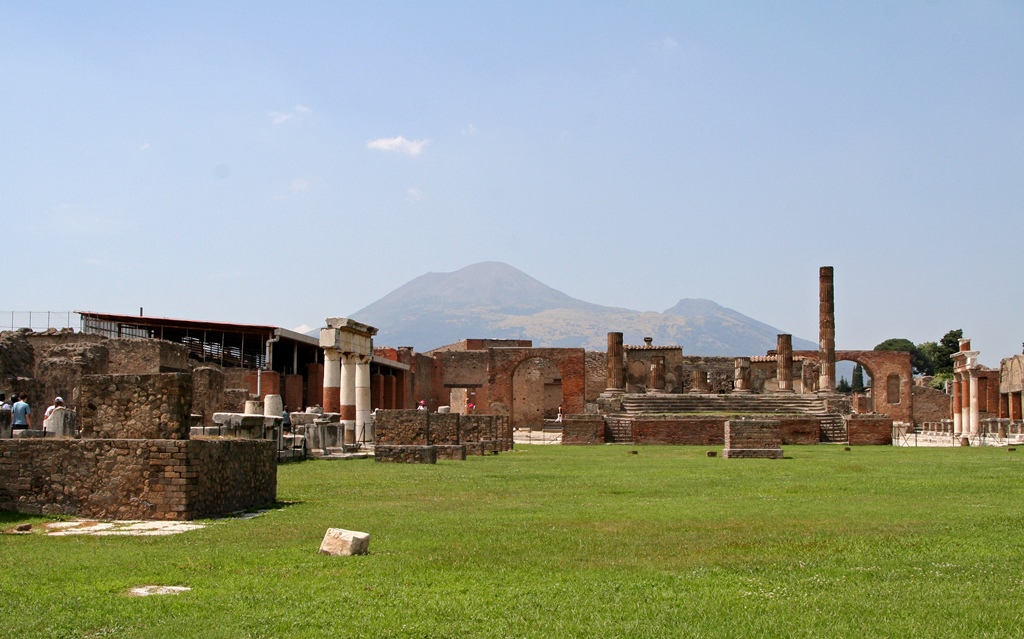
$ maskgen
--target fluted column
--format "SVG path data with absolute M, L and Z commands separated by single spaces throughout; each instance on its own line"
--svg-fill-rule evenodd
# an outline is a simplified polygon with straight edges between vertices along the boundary
M 340 412 L 340 390 L 341 368 L 341 353 L 334 349 L 325 349 L 324 354 L 325 358 L 324 369 L 322 408 L 325 413 L 336 413 Z
M 607 335 L 608 344 L 607 357 L 607 378 L 608 390 L 622 391 L 625 387 L 623 374 L 624 366 L 623 333 L 619 332 L 609 332 Z
M 359 355 L 354 358 L 354 366 L 355 370 L 354 381 L 355 409 L 355 438 L 357 442 L 373 442 L 372 424 L 370 424 L 371 404 L 370 362 L 373 356 L 367 355 Z
M 777 370 L 778 392 L 793 392 L 793 385 L 792 366 L 793 362 L 792 347 L 792 336 L 789 334 L 779 334 L 777 338 Z
M 833 267 L 825 266 L 819 268 L 819 368 L 818 390 L 822 392 L 832 392 L 835 388 L 835 373 L 836 367 L 835 344 L 835 321 Z

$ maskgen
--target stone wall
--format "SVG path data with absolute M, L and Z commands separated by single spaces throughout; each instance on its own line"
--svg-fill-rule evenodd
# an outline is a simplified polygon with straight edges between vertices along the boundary
M 922 424 L 926 422 L 937 422 L 951 417 L 952 397 L 943 391 L 924 386 L 915 385 L 912 390 L 913 396 L 913 420 L 915 424 Z
M 649 445 L 722 445 L 724 441 L 724 431 L 725 417 L 662 417 L 646 416 L 642 418 L 634 418 L 632 426 L 634 444 Z
M 818 445 L 821 441 L 821 431 L 820 420 L 816 417 L 783 417 L 778 419 L 782 445 Z
M 108 340 L 104 342 L 109 350 L 109 372 L 124 375 L 144 375 L 171 372 L 184 372 L 191 369 L 187 346 L 158 339 L 121 338 Z
M 893 418 L 882 414 L 869 414 L 867 415 L 851 415 L 846 421 L 849 445 L 892 445 Z
M 460 427 L 460 415 L 455 413 L 444 414 L 434 413 L 428 413 L 428 418 L 429 440 L 431 445 L 454 445 L 460 443 L 459 425 Z M 426 411 L 418 411 L 416 412 L 426 413 Z
M 79 413 L 83 438 L 112 439 L 188 439 L 189 423 L 192 401 L 192 375 L 187 373 L 166 373 L 151 375 L 95 375 L 83 376 L 81 382 L 81 400 Z
M 419 446 L 387 445 L 381 446 L 379 445 L 375 447 L 374 462 L 415 463 L 434 464 L 437 460 L 437 452 L 435 446 Z
M 26 439 L 0 441 L 0 508 L 33 514 L 60 514 L 107 519 L 144 519 L 181 520 L 212 516 L 243 509 L 270 505 L 276 500 L 276 441 L 206 441 L 103 439 Z
M 376 437 L 376 446 L 411 445 L 426 446 L 428 442 L 428 422 L 430 414 L 426 411 L 412 410 L 385 410 L 378 412 L 374 422 Z
M 588 402 L 596 402 L 599 395 L 608 387 L 607 366 L 607 353 L 598 351 L 587 351 L 585 354 L 585 375 L 586 379 L 585 400 Z
M 220 412 L 236 412 L 232 410 L 225 410 L 224 404 L 225 390 L 225 377 L 222 369 L 218 367 L 198 367 L 193 372 L 193 388 L 191 413 L 202 416 L 202 425 L 207 426 L 214 426 L 213 414 Z
M 761 458 L 780 459 L 784 456 L 781 449 L 782 437 L 779 421 L 775 420 L 753 420 L 742 419 L 727 421 L 725 425 L 725 446 L 722 457 L 729 458 Z
M 565 416 L 562 426 L 562 437 L 561 444 L 566 445 L 592 445 L 605 443 L 605 422 L 602 416 L 596 415 L 571 415 Z

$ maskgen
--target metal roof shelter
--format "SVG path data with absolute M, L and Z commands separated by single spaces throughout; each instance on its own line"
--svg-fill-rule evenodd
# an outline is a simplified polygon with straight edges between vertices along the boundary
M 216 363 L 226 367 L 272 370 L 285 374 L 303 374 L 308 364 L 322 362 L 322 357 L 318 339 L 286 329 L 264 325 L 240 324 L 77 311 L 81 318 L 81 332 L 101 335 L 113 338 L 124 337 L 155 338 L 183 344 L 188 347 L 190 357 L 200 361 Z

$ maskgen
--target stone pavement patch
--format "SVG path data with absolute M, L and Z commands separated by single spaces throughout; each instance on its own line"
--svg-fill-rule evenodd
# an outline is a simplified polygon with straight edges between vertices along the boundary
M 45 524 L 46 534 L 52 536 L 86 535 L 97 536 L 160 536 L 178 534 L 192 530 L 204 528 L 204 524 L 174 521 L 137 521 L 133 520 L 113 521 L 76 520 L 72 521 Z
M 191 590 L 191 588 L 182 586 L 145 586 L 132 588 L 127 592 L 128 596 L 136 596 L 140 597 L 145 596 L 156 595 L 177 594 Z

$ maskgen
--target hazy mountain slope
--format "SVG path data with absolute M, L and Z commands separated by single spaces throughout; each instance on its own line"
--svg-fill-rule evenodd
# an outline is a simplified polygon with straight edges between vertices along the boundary
M 682 345 L 686 354 L 707 355 L 757 355 L 775 347 L 779 330 L 708 300 L 684 300 L 664 313 L 636 311 L 593 304 L 575 299 L 542 283 L 509 265 L 497 262 L 473 264 L 452 273 L 428 273 L 413 280 L 352 315 L 354 319 L 378 327 L 377 345 L 412 346 L 421 352 L 467 338 L 531 338 L 536 346 L 580 346 L 594 350 L 605 350 L 608 331 L 623 331 L 626 344 L 640 344 L 645 336 L 653 337 L 656 344 Z M 794 348 L 817 348 L 815 343 L 794 338 Z

